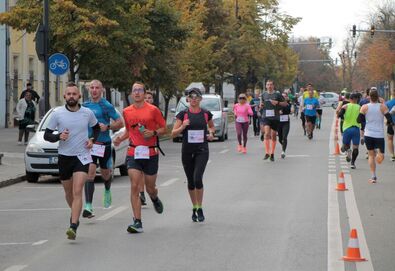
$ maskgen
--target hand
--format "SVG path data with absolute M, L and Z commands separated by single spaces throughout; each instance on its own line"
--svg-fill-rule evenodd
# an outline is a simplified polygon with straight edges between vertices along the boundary
M 190 124 L 190 121 L 191 120 L 187 119 L 183 121 L 182 126 L 184 130 L 187 126 L 191 125 Z
M 121 142 L 121 138 L 118 136 L 113 140 L 114 146 L 118 147 L 119 146 Z
M 105 131 L 109 130 L 107 125 L 103 124 L 104 123 L 99 123 L 100 128 L 101 132 L 105 132 Z
M 213 141 L 214 139 L 214 133 L 213 132 L 209 132 L 209 134 L 207 138 L 208 141 Z
M 279 102 L 275 100 L 272 100 L 270 99 L 271 104 L 275 106 L 276 104 L 277 106 Z
M 70 130 L 66 129 L 60 134 L 60 137 L 59 135 L 60 140 L 65 141 L 68 139 L 69 135 L 69 131 Z
M 86 148 L 91 149 L 93 146 L 93 140 L 92 139 L 88 139 L 88 141 L 86 143 Z
M 154 136 L 154 131 L 146 129 L 143 131 L 144 138 L 149 138 Z

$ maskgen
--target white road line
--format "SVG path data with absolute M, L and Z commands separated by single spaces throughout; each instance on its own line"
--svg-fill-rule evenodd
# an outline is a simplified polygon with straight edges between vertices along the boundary
M 338 193 L 335 189 L 335 185 L 337 181 L 336 174 L 328 174 L 328 230 L 328 271 L 334 271 L 345 270 L 345 266 L 344 262 L 339 260 L 340 256 L 343 252 L 343 247 L 341 231 L 340 224 L 340 218 L 338 198 Z
M 310 157 L 310 155 L 288 155 L 285 157 Z
M 121 206 L 117 208 L 102 216 L 98 218 L 97 219 L 97 220 L 102 221 L 108 220 L 110 218 L 118 214 L 127 209 L 129 208 L 126 206 Z
M 40 240 L 40 241 L 33 243 L 32 246 L 36 246 L 41 245 L 49 241 L 47 240 Z
M 20 271 L 27 267 L 29 265 L 15 265 L 10 267 L 9 267 L 3 271 Z
M 341 169 L 348 169 L 348 166 L 343 166 L 342 164 Z
M 331 169 L 335 169 L 336 167 L 336 165 L 328 165 L 328 168 Z
M 29 211 L 27 212 L 34 211 L 59 211 L 59 210 L 63 211 L 65 210 L 70 211 L 70 208 L 37 208 L 33 209 L 33 208 L 31 209 L 0 209 L 0 212 L 22 212 Z
M 160 187 L 166 187 L 171 185 L 180 179 L 178 178 L 173 178 L 161 184 Z
M 334 161 L 328 161 L 328 164 L 331 165 L 335 165 L 337 163 Z
M 367 243 L 362 223 L 355 197 L 351 175 L 345 173 L 345 180 L 346 186 L 349 191 L 345 195 L 346 208 L 349 221 L 350 229 L 354 228 L 357 229 L 358 234 L 358 238 L 360 246 L 361 257 L 367 258 L 367 262 L 357 262 L 356 267 L 358 271 L 372 271 L 374 270 L 369 249 Z
M 219 152 L 220 154 L 224 154 L 230 151 L 228 150 L 230 149 L 225 149 Z
M 30 242 L 12 242 L 8 243 L 0 243 L 0 246 L 9 246 L 20 245 L 24 245 L 33 244 Z

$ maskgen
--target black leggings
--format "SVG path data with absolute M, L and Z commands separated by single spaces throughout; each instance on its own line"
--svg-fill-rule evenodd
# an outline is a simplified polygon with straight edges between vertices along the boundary
M 256 115 L 254 115 L 253 118 L 253 125 L 254 135 L 259 135 L 260 131 L 260 127 L 259 123 L 260 125 L 259 121 L 260 121 L 258 116 Z
M 287 138 L 289 133 L 290 127 L 290 122 L 280 122 L 280 124 L 278 128 L 278 135 L 280 144 L 282 144 L 282 149 L 285 153 L 287 146 Z
M 199 152 L 189 153 L 182 152 L 182 162 L 185 174 L 186 174 L 188 182 L 188 190 L 201 189 L 203 188 L 203 176 L 209 157 L 208 151 L 203 151 Z

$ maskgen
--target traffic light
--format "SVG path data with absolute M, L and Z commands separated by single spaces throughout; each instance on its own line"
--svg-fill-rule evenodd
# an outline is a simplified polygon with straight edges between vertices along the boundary
M 356 25 L 353 25 L 352 30 L 352 35 L 354 39 L 356 36 Z
M 372 39 L 375 33 L 375 26 L 373 25 L 372 24 L 370 32 L 371 36 Z

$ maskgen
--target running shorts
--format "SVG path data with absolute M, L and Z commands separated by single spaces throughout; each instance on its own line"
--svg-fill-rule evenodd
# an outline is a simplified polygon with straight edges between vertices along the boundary
M 266 126 L 268 126 L 273 130 L 277 131 L 278 129 L 279 123 L 280 123 L 278 119 L 270 118 L 261 118 L 261 125 Z
M 98 165 L 98 162 L 101 169 L 112 169 L 113 167 L 112 150 L 111 143 L 107 144 L 105 144 L 105 149 L 104 156 L 102 157 L 92 155 L 93 164 Z
M 317 114 L 321 116 L 322 115 L 323 111 L 322 109 L 316 109 Z
M 384 138 L 375 138 L 366 136 L 364 137 L 367 150 L 372 150 L 379 149 L 381 153 L 383 153 L 384 155 L 385 149 L 385 142 Z
M 127 169 L 133 169 L 141 171 L 145 174 L 150 176 L 153 175 L 157 174 L 158 170 L 159 158 L 158 154 L 153 156 L 149 156 L 151 157 L 148 159 L 134 159 L 134 156 L 127 156 L 126 161 Z
M 351 143 L 352 141 L 352 145 L 359 145 L 360 141 L 360 131 L 359 127 L 353 126 L 346 129 L 343 134 L 343 145 L 351 145 Z
M 77 156 L 68 156 L 60 155 L 59 153 L 58 158 L 59 174 L 59 178 L 61 181 L 68 180 L 72 178 L 73 173 L 78 172 L 83 172 L 88 173 L 89 169 L 89 163 L 85 165 L 83 165 Z
M 315 124 L 316 122 L 316 116 L 310 116 L 306 115 L 305 118 L 306 118 L 306 122 L 311 122 L 309 123 Z

